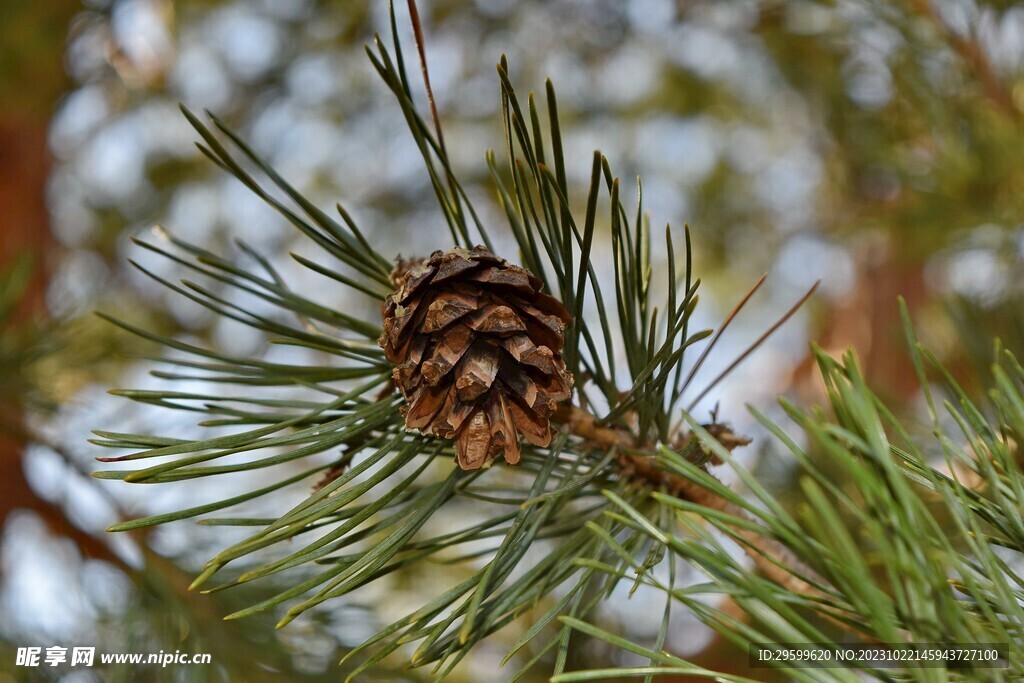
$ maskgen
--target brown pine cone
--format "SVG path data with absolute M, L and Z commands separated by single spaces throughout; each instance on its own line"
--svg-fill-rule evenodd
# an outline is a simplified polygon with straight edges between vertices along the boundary
M 459 466 L 468 471 L 488 465 L 501 452 L 510 465 L 520 462 L 520 436 L 536 446 L 547 446 L 552 438 L 548 418 L 558 402 L 569 398 L 574 382 L 561 357 L 565 326 L 572 318 L 559 300 L 540 291 L 542 284 L 533 274 L 492 254 L 487 248 L 478 245 L 471 250 L 460 248 L 434 252 L 428 260 L 399 260 L 391 278 L 396 290 L 382 304 L 383 332 L 379 342 L 388 360 L 396 364 L 393 374 L 395 384 L 408 402 L 403 409 L 407 428 L 455 441 Z

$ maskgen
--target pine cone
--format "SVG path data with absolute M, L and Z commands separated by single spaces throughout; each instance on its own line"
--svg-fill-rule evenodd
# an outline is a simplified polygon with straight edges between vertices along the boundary
M 488 465 L 501 452 L 510 465 L 520 462 L 520 436 L 536 446 L 547 446 L 552 438 L 548 418 L 558 402 L 570 397 L 573 381 L 560 355 L 564 340 L 564 328 L 572 318 L 559 300 L 540 291 L 542 284 L 533 274 L 498 257 L 481 245 L 470 250 L 459 248 L 434 252 L 428 260 L 399 260 L 391 278 L 396 290 L 382 305 L 383 333 L 379 341 L 388 360 L 396 364 L 392 377 L 408 403 L 402 408 L 407 428 L 455 441 L 459 466 L 468 471 Z

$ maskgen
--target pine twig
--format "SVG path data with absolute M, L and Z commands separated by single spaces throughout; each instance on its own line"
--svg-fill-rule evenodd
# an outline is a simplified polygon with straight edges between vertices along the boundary
M 688 479 L 658 467 L 654 456 L 640 452 L 635 437 L 627 431 L 600 425 L 596 417 L 576 406 L 561 406 L 555 414 L 555 419 L 567 427 L 570 433 L 601 448 L 618 447 L 617 459 L 621 476 L 641 481 L 657 489 L 662 489 L 674 496 L 743 520 L 752 520 L 747 512 L 724 497 Z M 802 575 L 814 577 L 822 585 L 828 583 L 803 563 L 783 544 L 756 531 L 734 525 L 733 530 L 744 550 L 762 576 L 786 590 L 821 602 L 824 608 L 832 598 L 826 592 L 792 572 L 787 571 L 786 567 L 798 568 Z M 832 624 L 865 642 L 873 642 L 873 639 L 844 619 L 834 610 L 823 609 L 818 613 Z M 722 444 L 729 450 L 750 442 L 740 438 Z
M 408 9 L 413 30 L 425 88 L 427 94 L 428 102 L 437 137 L 438 144 L 443 155 L 447 156 L 442 129 L 434 95 L 430 82 L 425 50 L 425 43 L 422 25 L 415 0 L 408 0 Z
M 627 431 L 599 425 L 595 416 L 575 406 L 559 408 L 556 416 L 572 434 L 603 448 L 619 447 L 618 463 L 623 476 L 644 481 L 656 488 L 663 488 L 672 495 L 742 519 L 749 519 L 749 515 L 735 504 L 715 493 L 685 478 L 658 467 L 653 457 L 636 453 L 635 437 Z M 801 564 L 784 545 L 752 530 L 736 527 L 735 532 L 744 541 L 743 548 L 762 575 L 786 589 L 809 597 L 827 599 L 827 595 L 817 587 L 785 570 L 783 566 L 797 566 Z M 812 574 L 810 569 L 800 566 L 803 573 Z
M 451 198 L 457 215 L 461 215 L 461 211 L 457 186 L 451 170 L 435 96 L 431 85 L 427 60 L 424 35 L 417 5 L 415 0 L 408 0 L 407 4 L 414 35 L 415 42 L 430 111 L 437 139 L 439 154 L 443 162 L 446 178 L 451 194 Z

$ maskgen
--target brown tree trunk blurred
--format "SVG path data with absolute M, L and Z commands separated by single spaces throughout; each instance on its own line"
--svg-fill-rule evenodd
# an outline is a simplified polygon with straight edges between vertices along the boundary
M 923 261 L 904 258 L 897 245 L 891 243 L 877 246 L 858 255 L 857 279 L 852 290 L 841 299 L 830 303 L 819 314 L 812 337 L 830 355 L 838 357 L 851 347 L 856 352 L 869 385 L 882 397 L 899 405 L 916 395 L 920 387 L 908 349 L 897 299 L 903 297 L 911 311 L 923 312 L 934 298 L 925 280 Z M 791 385 L 803 402 L 821 402 L 824 390 L 814 359 L 809 354 L 793 371 Z
M 33 267 L 33 277 L 13 316 L 4 324 L 14 326 L 31 324 L 46 317 L 45 296 L 50 264 L 46 261 L 52 242 L 45 194 L 50 165 L 47 143 L 49 120 L 69 82 L 63 68 L 64 46 L 69 24 L 81 5 L 71 0 L 38 0 L 32 3 L 4 3 L 0 10 L 0 66 L 4 83 L 0 95 L 0 208 L 0 273 L 17 258 L 28 255 Z M 84 555 L 123 564 L 104 542 L 74 526 L 61 507 L 38 496 L 29 486 L 24 473 L 22 456 L 28 440 L 23 425 L 23 409 L 17 397 L 2 398 L 0 393 L 0 428 L 0 460 L 0 526 L 4 525 L 12 512 L 19 509 L 31 510 L 40 516 L 54 532 L 72 539 Z

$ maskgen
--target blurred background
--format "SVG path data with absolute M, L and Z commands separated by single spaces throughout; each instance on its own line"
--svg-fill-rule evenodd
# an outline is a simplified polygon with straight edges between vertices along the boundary
M 147 328 L 243 354 L 265 354 L 266 340 L 251 330 L 215 316 L 130 269 L 129 257 L 174 280 L 181 275 L 172 263 L 155 260 L 128 241 L 158 225 L 213 251 L 234 253 L 239 238 L 271 259 L 300 293 L 321 286 L 287 256 L 311 247 L 276 214 L 196 151 L 193 132 L 176 107 L 214 111 L 237 129 L 299 189 L 324 208 L 341 200 L 380 251 L 416 254 L 447 247 L 448 236 L 400 111 L 373 72 L 362 46 L 388 27 L 385 0 L 36 0 L 0 3 L 0 612 L 0 680 L 338 680 L 337 661 L 345 650 L 432 596 L 438 577 L 409 573 L 274 632 L 274 616 L 224 623 L 220 617 L 275 591 L 273 585 L 202 596 L 186 592 L 198 566 L 238 535 L 185 522 L 130 536 L 103 533 L 112 522 L 227 497 L 230 486 L 250 487 L 262 476 L 180 485 L 133 486 L 90 478 L 99 449 L 86 442 L 92 430 L 187 432 L 197 429 L 188 415 L 132 403 L 105 393 L 110 386 L 145 388 L 162 381 L 148 374 L 159 351 L 91 315 L 97 308 Z M 769 282 L 730 330 L 706 376 L 712 377 L 818 278 L 824 283 L 810 304 L 696 410 L 699 420 L 718 402 L 722 418 L 756 438 L 747 462 L 783 493 L 794 479 L 746 414 L 747 402 L 771 414 L 778 393 L 809 403 L 821 398 L 807 343 L 813 339 L 832 352 L 855 347 L 873 385 L 909 416 L 919 407 L 917 381 L 905 353 L 896 297 L 906 297 L 923 339 L 973 392 L 991 358 L 993 337 L 1024 352 L 1024 8 L 1013 2 L 693 0 L 420 0 L 433 83 L 455 167 L 493 235 L 505 225 L 483 162 L 486 149 L 504 153 L 495 63 L 505 52 L 518 91 L 542 90 L 545 76 L 557 87 L 574 202 L 584 201 L 592 149 L 601 148 L 627 188 L 639 173 L 653 226 L 692 227 L 697 274 L 704 279 L 700 320 L 713 327 L 764 271 Z M 212 652 L 212 667 L 24 670 L 13 666 L 16 646 L 94 644 L 102 651 Z M 693 619 L 680 613 L 667 649 L 714 668 L 736 658 Z M 500 680 L 495 670 L 521 624 L 483 643 L 452 680 Z M 643 637 L 643 594 L 608 608 L 604 619 Z M 618 654 L 586 642 L 572 654 L 580 667 L 616 663 Z M 398 663 L 366 680 L 427 680 L 427 673 L 403 671 Z M 320 291 L 320 301 L 352 309 L 343 292 Z

